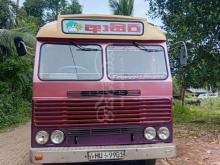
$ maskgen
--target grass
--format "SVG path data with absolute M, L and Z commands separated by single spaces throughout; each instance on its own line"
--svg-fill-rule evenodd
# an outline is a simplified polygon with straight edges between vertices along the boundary
M 220 98 L 216 99 L 211 99 L 203 100 L 200 105 L 188 105 L 182 106 L 182 104 L 178 101 L 174 101 L 174 105 L 173 110 L 174 108 L 174 112 L 173 114 L 174 118 L 175 136 L 178 137 L 178 136 L 183 137 L 189 138 L 190 137 L 208 135 L 215 135 L 219 133 L 220 129 Z
M 186 105 L 182 106 L 180 102 L 176 101 L 174 103 L 174 122 L 177 123 L 211 123 L 220 124 L 220 98 L 216 99 L 207 99 L 202 101 L 200 105 Z

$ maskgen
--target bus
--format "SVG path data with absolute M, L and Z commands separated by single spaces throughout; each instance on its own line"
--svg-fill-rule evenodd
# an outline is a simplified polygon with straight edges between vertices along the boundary
M 172 79 L 165 35 L 156 27 L 145 19 L 136 17 L 107 15 L 60 15 L 56 21 L 47 24 L 40 29 L 37 35 L 33 80 L 32 114 L 31 143 L 30 155 L 32 163 L 40 164 L 55 163 L 64 163 L 134 161 L 140 165 L 154 165 L 157 159 L 174 157 L 176 153 L 176 147 L 173 141 L 172 102 Z M 20 48 L 22 48 L 23 42 L 20 42 Z

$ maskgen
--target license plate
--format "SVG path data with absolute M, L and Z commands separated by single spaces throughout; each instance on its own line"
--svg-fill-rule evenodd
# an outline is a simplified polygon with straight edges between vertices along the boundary
M 95 152 L 88 152 L 88 158 L 90 161 L 101 160 L 116 160 L 123 159 L 125 156 L 125 151 L 97 151 Z

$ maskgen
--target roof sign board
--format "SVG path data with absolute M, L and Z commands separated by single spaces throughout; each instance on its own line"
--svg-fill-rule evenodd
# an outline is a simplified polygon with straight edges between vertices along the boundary
M 138 21 L 122 21 L 102 20 L 86 20 L 68 19 L 64 19 L 62 22 L 62 27 L 63 33 L 68 34 L 86 34 L 105 35 L 136 35 L 138 36 L 143 35 L 144 31 L 144 25 L 142 22 Z

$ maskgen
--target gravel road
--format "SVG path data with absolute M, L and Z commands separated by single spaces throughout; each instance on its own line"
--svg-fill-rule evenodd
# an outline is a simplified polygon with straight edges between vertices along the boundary
M 29 157 L 30 139 L 30 123 L 28 123 L 12 130 L 4 132 L 5 133 L 0 133 L 0 165 L 30 165 L 29 161 Z
M 220 134 L 218 130 L 213 133 L 203 131 L 198 134 L 195 132 L 199 130 L 192 130 L 183 126 L 176 126 L 174 136 L 175 134 L 175 142 L 177 145 L 177 156 L 175 159 L 165 160 L 158 160 L 156 165 L 220 165 Z M 4 132 L 5 133 L 0 133 L 0 165 L 32 165 L 29 162 L 30 135 L 30 123 L 26 124 L 12 130 Z

